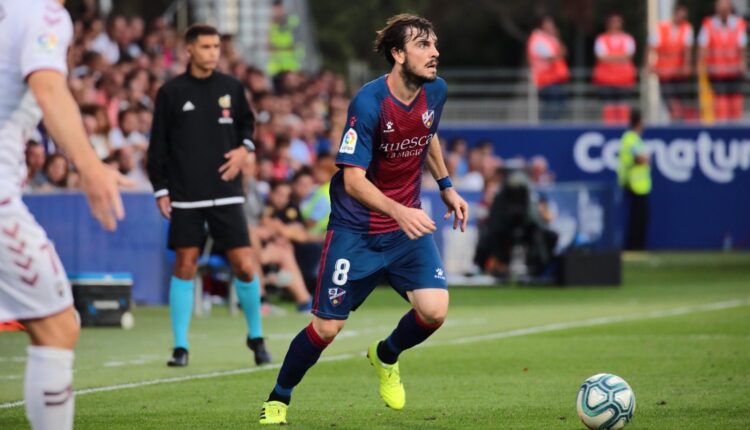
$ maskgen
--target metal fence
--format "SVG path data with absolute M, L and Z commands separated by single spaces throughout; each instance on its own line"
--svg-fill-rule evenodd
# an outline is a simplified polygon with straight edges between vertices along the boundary
M 540 123 L 540 108 L 536 89 L 530 78 L 530 71 L 526 68 L 442 68 L 440 75 L 448 82 L 449 94 L 449 101 L 443 113 L 443 121 L 462 123 L 509 123 L 532 124 Z M 563 115 L 553 123 L 588 123 L 601 121 L 603 104 L 600 98 L 598 87 L 592 84 L 591 69 L 572 69 L 571 74 L 571 81 L 564 86 L 567 98 Z M 641 70 L 639 79 L 630 96 L 625 99 L 631 107 L 641 109 L 651 123 L 669 123 L 669 117 L 666 106 L 662 103 L 657 80 L 650 74 Z M 694 82 L 688 83 L 686 104 L 699 113 L 701 107 L 699 101 L 699 84 L 697 78 Z M 743 88 L 743 94 L 750 95 L 750 83 L 746 82 Z M 750 117 L 750 107 L 746 103 L 744 119 Z M 700 122 L 699 114 L 693 121 Z

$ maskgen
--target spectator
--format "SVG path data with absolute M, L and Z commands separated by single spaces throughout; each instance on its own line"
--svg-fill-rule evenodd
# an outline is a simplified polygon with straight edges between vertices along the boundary
M 68 161 L 62 154 L 57 153 L 49 155 L 45 162 L 43 170 L 46 181 L 40 188 L 46 191 L 59 190 L 67 188 L 67 182 L 70 169 Z
M 100 120 L 106 121 L 106 115 L 101 115 L 101 109 L 95 105 L 86 105 L 81 107 L 81 111 L 84 128 L 97 155 L 100 159 L 104 159 L 109 156 L 112 151 L 108 138 L 108 128 L 106 124 L 100 124 Z
M 550 171 L 547 159 L 543 156 L 538 155 L 533 157 L 532 157 L 530 161 L 529 176 L 532 182 L 536 186 L 543 186 L 552 185 L 555 181 L 554 173 Z
M 692 69 L 692 49 L 694 38 L 693 28 L 687 19 L 688 11 L 686 6 L 677 4 L 674 9 L 672 19 L 661 22 L 656 31 L 649 36 L 650 51 L 649 62 L 651 72 L 657 75 L 659 80 L 662 99 L 666 105 L 672 121 L 683 121 L 686 117 L 686 103 L 689 99 L 690 94 Z
M 462 177 L 457 182 L 457 187 L 466 190 L 475 191 L 479 191 L 483 188 L 484 182 L 482 172 L 482 166 L 484 162 L 484 155 L 480 148 L 476 147 L 470 149 L 468 155 L 468 173 Z
M 274 152 L 272 159 L 273 167 L 273 179 L 278 180 L 288 180 L 291 176 L 293 171 L 292 167 L 293 163 L 290 156 L 290 139 L 286 136 L 277 136 Z
M 271 158 L 266 156 L 262 156 L 258 158 L 257 164 L 258 166 L 257 181 L 256 185 L 259 193 L 263 195 L 267 195 L 270 191 L 270 185 L 273 180 L 273 162 Z
M 611 13 L 606 20 L 606 31 L 598 36 L 595 43 L 595 53 L 597 60 L 593 73 L 593 83 L 598 86 L 603 105 L 602 115 L 605 124 L 627 124 L 630 108 L 628 102 L 634 88 L 636 80 L 636 72 L 633 59 L 636 50 L 635 41 L 631 35 L 623 31 L 623 16 L 618 13 Z
M 541 18 L 538 28 L 533 31 L 527 43 L 527 51 L 528 59 L 531 69 L 532 79 L 538 91 L 538 96 L 540 103 L 540 116 L 543 121 L 556 120 L 562 116 L 567 98 L 567 90 L 564 85 L 570 78 L 568 67 L 565 59 L 567 52 L 559 37 L 559 33 L 552 17 L 548 15 Z
M 127 26 L 127 43 L 124 47 L 128 57 L 134 59 L 139 57 L 143 54 L 142 48 L 139 42 L 143 39 L 145 26 L 142 17 L 134 16 L 129 19 Z
M 27 141 L 26 154 L 26 159 L 27 173 L 26 186 L 33 190 L 37 189 L 43 185 L 46 181 L 44 170 L 46 163 L 46 153 L 44 147 L 38 142 L 33 140 Z
M 100 53 L 109 64 L 116 64 L 120 59 L 120 49 L 118 42 L 127 37 L 127 22 L 124 17 L 117 15 L 111 15 L 107 20 L 105 31 L 101 32 L 91 43 L 91 49 L 96 52 Z
M 448 145 L 447 149 L 446 164 L 449 170 L 451 177 L 456 178 L 464 177 L 469 171 L 469 167 L 467 159 L 467 143 L 465 139 L 460 137 L 458 137 L 451 140 Z
M 743 108 L 742 86 L 747 70 L 746 48 L 747 44 L 747 31 L 745 19 L 732 13 L 732 5 L 731 0 L 716 0 L 715 5 L 716 15 L 705 18 L 698 38 L 699 46 L 699 61 L 706 69 L 715 96 L 713 108 L 714 117 L 720 122 L 733 121 L 739 120 L 742 116 Z
M 136 151 L 139 158 L 146 150 L 148 146 L 148 141 L 145 136 L 139 132 L 140 126 L 138 110 L 132 108 L 121 111 L 118 115 L 118 119 L 119 127 L 112 129 L 109 135 L 109 142 L 113 148 L 118 149 L 124 146 L 133 146 Z
M 133 184 L 131 189 L 141 191 L 152 191 L 152 186 L 146 173 L 144 157 L 138 155 L 135 145 L 124 145 L 119 148 L 113 154 L 117 161 L 117 166 L 120 173 L 129 178 Z
M 300 223 L 299 209 L 291 201 L 292 190 L 289 183 L 284 181 L 273 181 L 258 233 L 263 245 L 261 253 L 261 262 L 266 269 L 266 279 L 268 284 L 274 284 L 280 287 L 287 287 L 297 304 L 299 311 L 306 312 L 311 309 L 312 301 L 310 294 L 305 285 L 304 280 L 295 256 L 293 244 L 283 236 L 282 231 L 291 224 Z M 275 267 L 278 271 L 270 270 Z

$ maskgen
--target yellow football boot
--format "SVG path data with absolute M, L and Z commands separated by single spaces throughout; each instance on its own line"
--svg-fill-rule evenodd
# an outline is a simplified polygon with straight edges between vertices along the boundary
M 283 425 L 287 424 L 286 416 L 288 405 L 282 402 L 276 401 L 268 401 L 263 403 L 262 410 L 261 410 L 259 423 L 262 424 Z
M 400 380 L 399 367 L 398 362 L 391 364 L 382 363 L 378 357 L 377 352 L 378 341 L 376 341 L 368 348 L 367 356 L 376 373 L 380 380 L 380 385 L 379 390 L 381 398 L 385 401 L 386 405 L 392 409 L 397 410 L 403 409 L 405 404 L 405 391 L 403 385 Z

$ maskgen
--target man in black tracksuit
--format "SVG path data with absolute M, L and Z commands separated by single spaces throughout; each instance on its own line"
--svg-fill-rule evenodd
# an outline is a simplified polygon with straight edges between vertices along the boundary
M 148 155 L 148 173 L 154 189 L 158 207 L 163 216 L 170 220 L 169 247 L 176 251 L 176 261 L 170 284 L 169 302 L 174 342 L 173 355 L 167 365 L 180 367 L 188 364 L 188 332 L 193 303 L 193 280 L 196 274 L 198 257 L 207 235 L 206 226 L 215 243 L 215 249 L 225 251 L 234 272 L 236 292 L 248 324 L 247 346 L 254 352 L 257 365 L 271 362 L 263 341 L 261 322 L 259 280 L 254 276 L 248 230 L 243 211 L 244 195 L 242 187 L 241 168 L 254 148 L 252 137 L 254 129 L 254 116 L 249 107 L 242 84 L 234 78 L 215 71 L 219 56 L 220 37 L 215 28 L 205 25 L 194 25 L 186 32 L 185 40 L 190 60 L 187 72 L 166 83 L 158 92 Z

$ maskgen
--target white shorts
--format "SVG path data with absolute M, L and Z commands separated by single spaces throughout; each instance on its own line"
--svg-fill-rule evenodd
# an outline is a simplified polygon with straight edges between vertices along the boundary
M 42 318 L 56 314 L 72 305 L 73 301 L 70 285 L 60 259 L 45 232 L 30 213 L 21 199 L 17 197 L 0 200 L 0 321 L 19 320 Z

